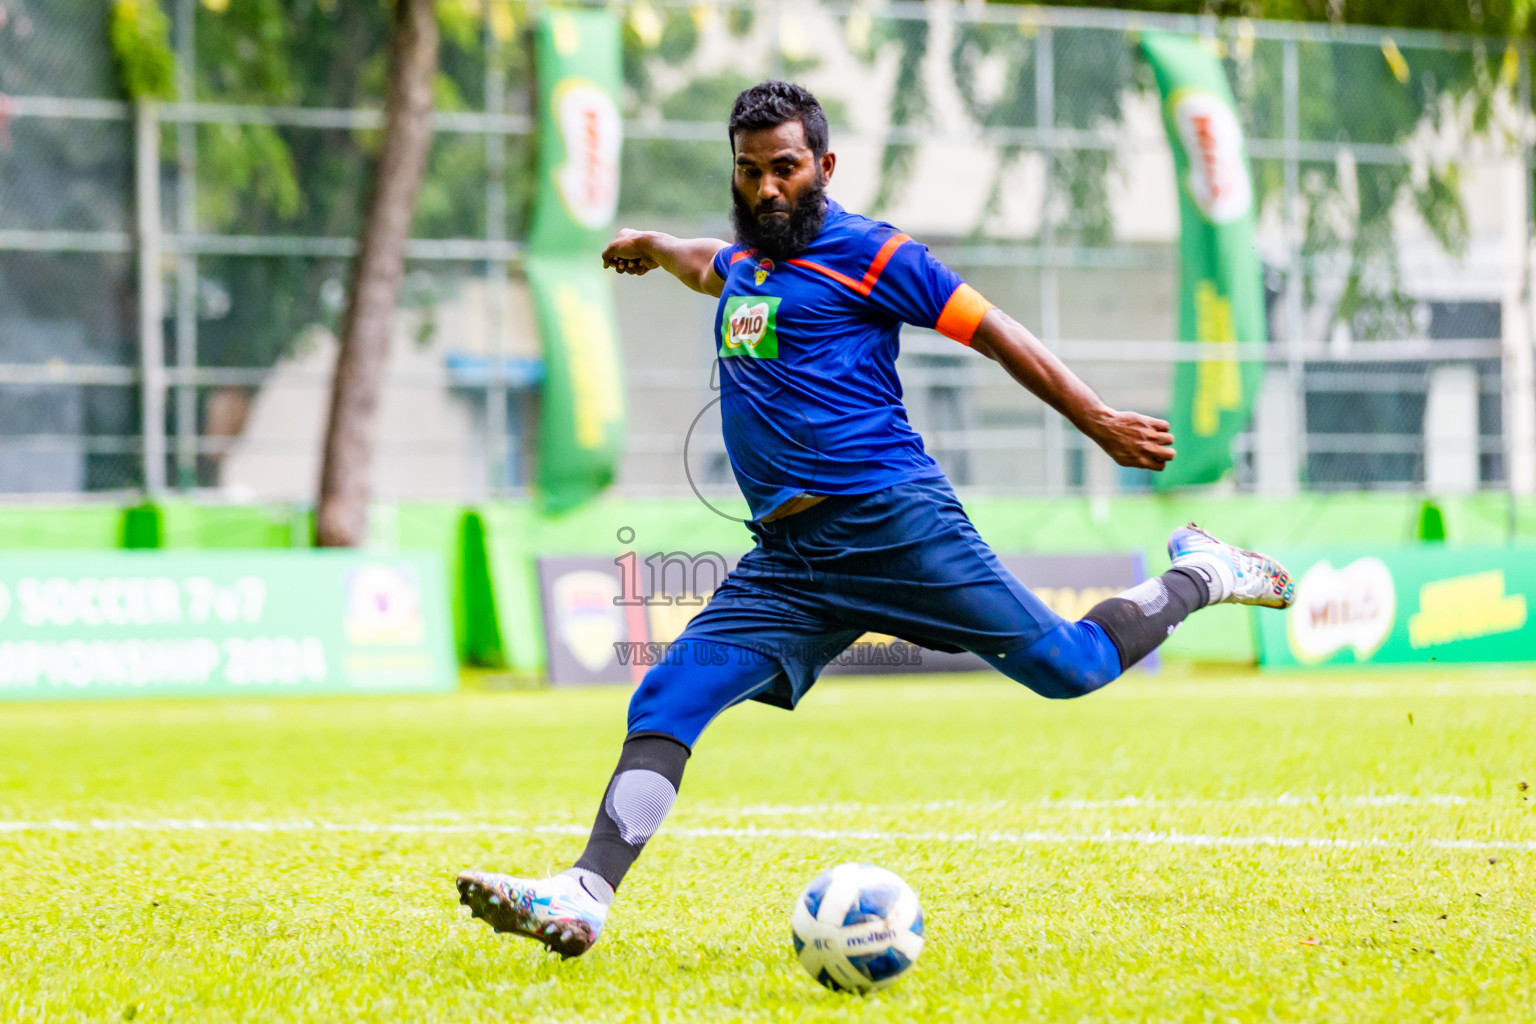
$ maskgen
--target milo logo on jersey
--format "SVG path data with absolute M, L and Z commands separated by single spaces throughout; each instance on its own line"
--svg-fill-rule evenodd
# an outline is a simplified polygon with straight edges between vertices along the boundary
M 721 344 L 718 355 L 722 357 L 743 355 L 756 358 L 778 358 L 775 318 L 780 299 L 776 296 L 732 296 L 726 299 L 721 322 Z

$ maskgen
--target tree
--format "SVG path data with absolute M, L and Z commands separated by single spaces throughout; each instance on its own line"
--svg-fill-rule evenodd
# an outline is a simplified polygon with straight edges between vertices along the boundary
M 320 546 L 356 546 L 364 540 L 374 442 L 373 428 L 404 264 L 404 245 L 408 238 L 430 145 L 433 84 L 437 69 L 438 30 L 432 0 L 396 0 L 391 38 L 383 141 L 352 274 L 333 383 L 316 514 L 316 540 Z
M 190 95 L 175 93 L 173 43 L 184 26 L 167 18 L 168 0 L 113 0 L 109 36 L 117 62 L 117 86 L 129 95 L 244 107 L 379 108 L 385 99 L 392 3 L 297 0 L 206 0 L 189 6 L 195 25 L 195 74 Z M 199 123 L 195 130 L 197 234 L 207 235 L 356 237 L 382 135 L 378 130 L 300 126 L 245 118 Z M 203 254 L 197 260 L 197 362 L 201 367 L 267 368 L 292 352 L 317 324 L 335 330 L 345 306 L 348 260 L 297 254 Z M 485 88 L 486 27 L 492 27 L 507 81 L 507 108 L 525 109 L 529 60 L 517 41 L 511 0 L 436 0 L 440 67 L 432 86 L 437 111 L 466 111 Z M 485 234 L 485 138 L 477 133 L 443 133 L 434 141 L 418 199 L 415 234 L 426 237 L 476 237 Z M 521 231 L 529 175 L 515 153 L 527 143 L 509 138 L 508 235 Z M 239 384 L 203 389 L 200 429 L 211 429 L 218 408 L 244 408 L 253 389 Z M 411 268 L 402 304 L 429 306 L 438 300 L 438 275 Z M 180 151 L 175 127 L 166 126 L 160 151 L 165 172 L 193 155 Z M 200 485 L 218 484 L 217 459 L 202 459 L 197 470 Z M 91 15 L 106 41 L 108 25 L 99 12 Z M 76 53 L 56 44 L 37 53 Z M 48 20 L 63 15 L 49 7 Z M 120 471 L 109 485 L 121 486 Z

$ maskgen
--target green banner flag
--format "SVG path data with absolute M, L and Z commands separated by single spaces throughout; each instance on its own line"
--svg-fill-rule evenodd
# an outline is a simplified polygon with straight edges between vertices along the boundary
M 526 270 L 536 309 L 545 365 L 537 481 L 541 506 L 555 513 L 580 505 L 612 482 L 624 439 L 625 415 L 616 315 L 611 286 L 598 258 L 609 237 L 617 204 L 622 124 L 617 103 L 621 73 L 620 23 L 603 11 L 555 10 L 541 14 L 536 25 L 539 157 Z
M 1179 341 L 1230 344 L 1266 341 L 1262 271 L 1254 247 L 1253 189 L 1240 124 L 1229 85 L 1219 60 L 1193 37 L 1146 32 L 1141 45 L 1153 69 L 1163 101 L 1164 120 L 1174 155 L 1181 211 Z M 1168 417 L 1179 456 L 1154 478 L 1158 489 L 1215 482 L 1231 467 L 1232 436 L 1247 425 L 1252 401 L 1261 381 L 1262 363 L 1232 358 L 1177 362 Z

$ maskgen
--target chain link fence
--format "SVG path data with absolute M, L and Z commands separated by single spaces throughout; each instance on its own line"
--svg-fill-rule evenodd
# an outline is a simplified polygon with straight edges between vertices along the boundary
M 1112 403 L 1160 414 L 1170 400 L 1177 298 L 1178 188 L 1149 70 L 1136 59 L 1135 33 L 1155 27 L 1206 35 L 1222 54 L 1249 139 L 1272 341 L 1242 354 L 1267 364 L 1266 380 L 1228 488 L 1280 495 L 1303 489 L 1415 488 L 1437 493 L 1536 487 L 1536 392 L 1531 377 L 1531 57 L 1506 40 L 1005 5 L 886 3 L 613 4 L 625 27 L 626 125 L 620 223 L 728 238 L 730 155 L 723 124 L 737 90 L 770 75 L 806 83 L 828 108 L 839 165 L 829 192 L 847 207 L 898 223 L 1053 347 Z M 370 5 L 316 4 L 293 23 L 278 58 L 244 47 L 233 7 L 172 0 L 178 102 L 123 103 L 100 8 L 29 2 L 9 5 L 0 36 L 0 493 L 179 491 L 242 499 L 308 500 L 315 485 L 337 323 L 379 131 L 385 21 Z M 435 141 L 417 215 L 379 427 L 379 497 L 464 500 L 526 493 L 533 466 L 541 370 L 529 299 L 518 268 L 533 174 L 530 59 L 522 34 L 536 5 L 486 0 L 445 24 Z M 1149 487 L 1149 475 L 1116 468 L 985 359 L 932 333 L 908 329 L 900 367 L 912 420 L 958 486 L 1014 494 L 1115 493 Z M 616 285 L 630 402 L 630 443 L 617 486 L 627 494 L 734 494 L 711 389 L 713 303 L 664 282 L 621 279 Z

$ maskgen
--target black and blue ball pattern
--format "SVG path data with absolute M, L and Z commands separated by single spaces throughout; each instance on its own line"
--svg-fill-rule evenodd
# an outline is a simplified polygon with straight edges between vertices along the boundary
M 797 899 L 792 914 L 792 932 L 797 958 L 819 983 L 836 991 L 869 992 L 892 984 L 909 970 L 923 947 L 923 915 L 913 889 L 892 872 L 874 865 L 851 863 L 838 866 L 816 877 Z

